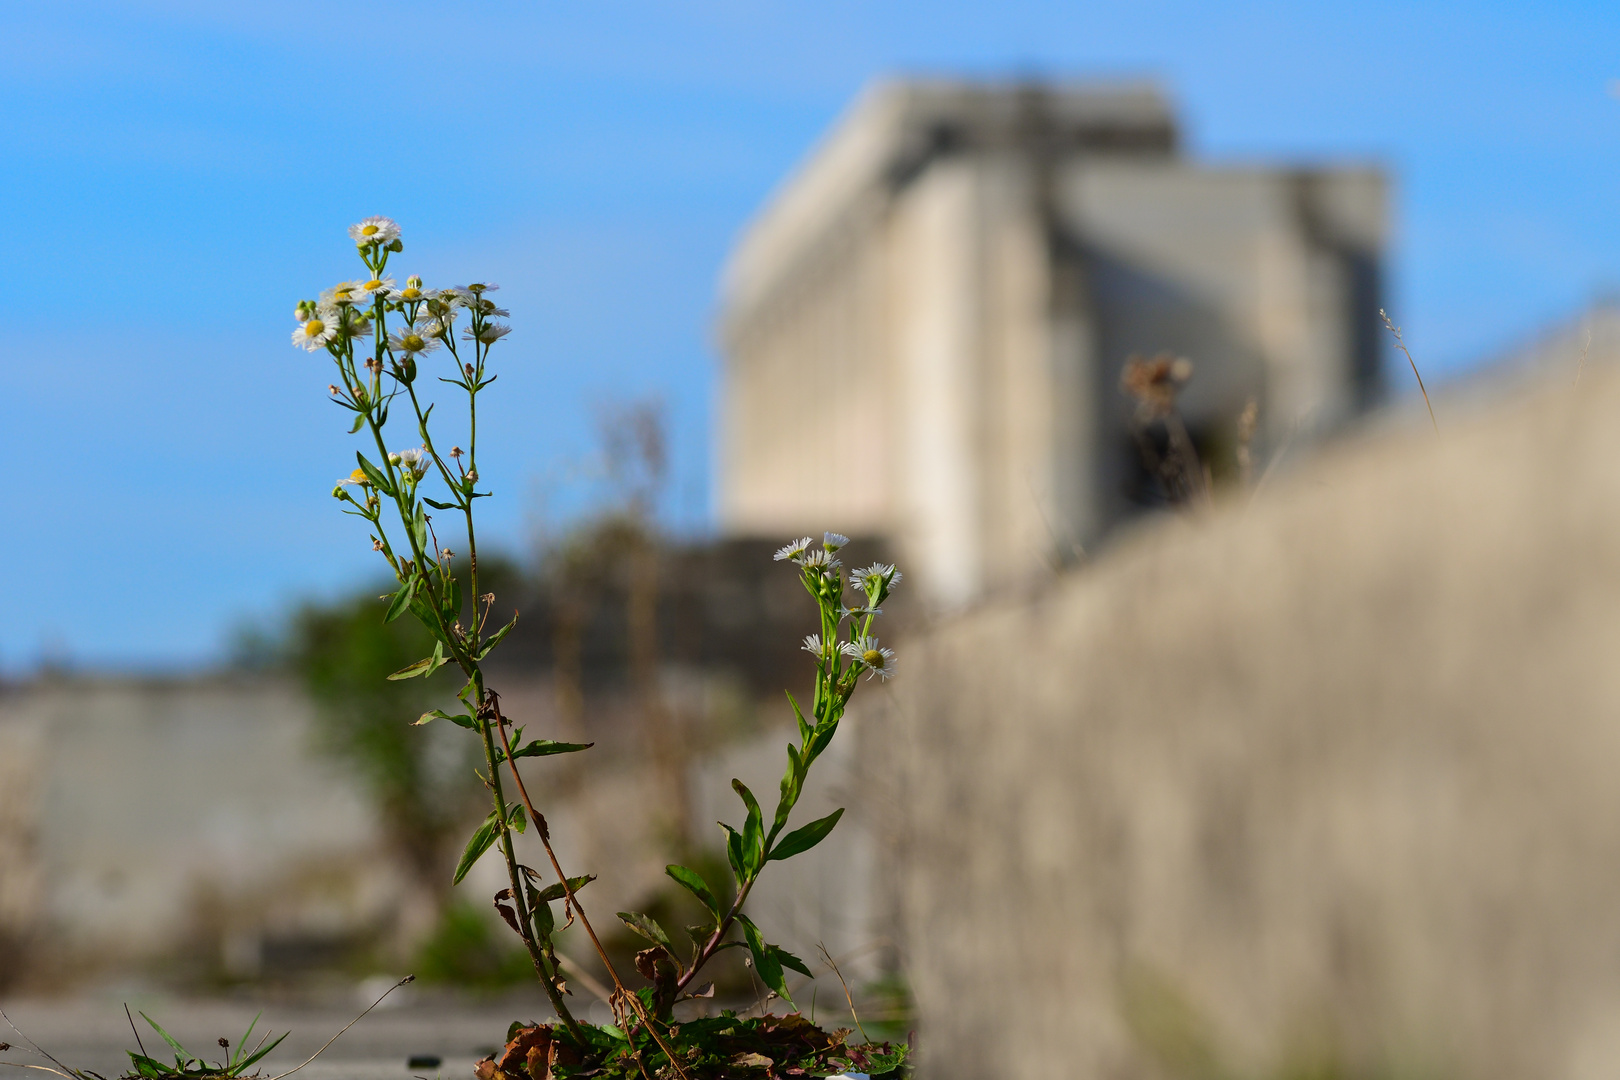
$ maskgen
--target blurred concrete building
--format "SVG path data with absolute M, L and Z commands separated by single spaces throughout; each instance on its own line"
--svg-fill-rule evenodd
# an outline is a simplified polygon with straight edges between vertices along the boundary
M 1182 157 L 1172 107 L 1153 86 L 1060 86 L 900 81 L 869 90 L 747 228 L 725 271 L 720 332 L 725 361 L 718 462 L 720 523 L 731 536 L 784 535 L 831 529 L 889 539 L 934 604 L 952 607 L 1090 546 L 1139 504 L 1143 477 L 1117 378 L 1127 355 L 1169 350 L 1193 359 L 1197 373 L 1183 400 L 1195 440 L 1216 454 L 1250 397 L 1261 405 L 1260 447 L 1311 440 L 1380 398 L 1380 264 L 1385 234 L 1386 179 L 1378 169 L 1207 165 Z

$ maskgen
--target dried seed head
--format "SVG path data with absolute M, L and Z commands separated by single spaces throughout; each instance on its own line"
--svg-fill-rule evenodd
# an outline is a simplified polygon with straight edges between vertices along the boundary
M 1138 417 L 1143 423 L 1163 418 L 1174 411 L 1179 390 L 1192 377 L 1193 369 L 1191 360 L 1165 352 L 1149 358 L 1136 353 L 1128 358 L 1121 373 L 1120 388 L 1138 402 Z
M 227 1039 L 222 1037 L 217 1040 L 218 1044 L 221 1048 L 229 1048 L 229 1043 Z

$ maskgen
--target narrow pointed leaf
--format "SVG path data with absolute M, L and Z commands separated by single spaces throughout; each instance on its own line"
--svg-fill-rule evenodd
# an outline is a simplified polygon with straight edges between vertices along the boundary
M 143 1012 L 139 1012 L 143 1017 L 174 1051 L 185 1060 L 191 1060 L 191 1055 L 177 1040 L 168 1033 L 154 1020 Z
M 392 496 L 394 492 L 385 475 L 378 467 L 374 465 L 362 454 L 357 451 L 357 459 L 359 466 L 373 486 L 383 495 Z
M 540 757 L 584 751 L 594 746 L 594 743 L 578 744 L 550 740 L 538 739 L 516 749 L 512 752 L 511 759 L 519 759 L 529 757 Z M 507 760 L 504 749 L 496 748 L 496 763 L 500 764 Z
M 390 623 L 397 619 L 409 606 L 411 601 L 414 596 L 419 579 L 413 575 L 409 580 L 404 583 L 394 595 L 384 617 L 384 623 Z
M 720 905 L 716 897 L 700 874 L 696 871 L 678 864 L 666 865 L 666 874 L 696 897 L 718 921 L 722 914 Z
M 813 730 L 804 717 L 791 692 L 786 692 L 789 701 L 795 716 L 800 734 L 801 742 L 807 740 Z
M 758 928 L 747 916 L 739 915 L 736 920 L 743 925 L 748 946 L 753 958 L 755 970 L 768 988 L 774 991 L 785 1001 L 792 1005 L 792 999 L 788 992 L 780 961 L 770 945 L 766 944 Z
M 829 834 L 838 822 L 845 809 L 841 808 L 823 818 L 812 822 L 784 836 L 769 854 L 768 860 L 784 860 L 814 847 Z
M 417 677 L 426 674 L 434 663 L 434 657 L 429 657 L 418 661 L 387 676 L 388 680 L 399 680 Z
M 552 902 L 563 899 L 566 894 L 561 882 L 550 885 L 536 894 L 538 900 L 544 903 Z M 576 893 L 587 884 L 596 879 L 596 875 L 585 875 L 577 877 L 570 877 L 568 880 L 570 888 Z
M 631 930 L 655 944 L 663 946 L 673 959 L 675 955 L 674 948 L 667 935 L 660 925 L 651 917 L 641 913 L 627 912 L 618 912 L 617 917 Z
M 813 974 L 800 958 L 780 947 L 772 945 L 770 949 L 773 955 L 782 967 L 793 970 L 809 978 L 814 978 Z
M 416 726 L 424 725 L 435 719 L 444 719 L 464 728 L 476 730 L 477 724 L 471 716 L 464 714 L 449 714 L 439 709 L 434 709 L 422 714 L 414 724 Z
M 291 1032 L 286 1032 L 281 1035 L 264 1047 L 256 1051 L 241 1063 L 237 1068 L 246 1069 L 256 1063 L 276 1048 Z
M 478 656 L 480 660 L 484 659 L 504 638 L 516 624 L 518 617 L 515 613 L 513 619 L 499 629 L 484 642 Z
M 452 884 L 459 884 L 477 861 L 489 848 L 494 842 L 498 834 L 498 819 L 493 811 L 472 835 L 459 861 L 454 874 Z
M 748 879 L 744 867 L 742 837 L 735 829 L 723 822 L 719 822 L 720 826 L 727 832 L 727 853 L 729 862 L 739 886 Z
M 744 802 L 747 809 L 747 818 L 744 826 L 742 841 L 745 867 L 750 870 L 757 869 L 761 864 L 761 854 L 763 850 L 763 834 L 762 815 L 758 802 L 749 789 L 737 779 L 733 779 L 732 785 Z

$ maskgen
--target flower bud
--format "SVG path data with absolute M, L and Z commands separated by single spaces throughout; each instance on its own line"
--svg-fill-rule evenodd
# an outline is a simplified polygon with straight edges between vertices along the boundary
M 393 253 L 397 253 L 402 252 L 403 248 L 402 240 L 396 238 L 387 245 L 387 250 Z
M 408 288 L 412 288 L 421 289 L 423 284 L 422 278 L 418 275 L 411 275 L 407 277 L 406 284 Z

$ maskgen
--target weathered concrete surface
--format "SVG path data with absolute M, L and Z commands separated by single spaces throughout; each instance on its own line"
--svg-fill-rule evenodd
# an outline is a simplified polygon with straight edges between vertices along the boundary
M 1031 597 L 1007 598 L 930 631 L 904 654 L 888 731 L 905 769 L 898 843 L 905 867 L 902 902 L 929 1077 L 1153 1077 L 1202 1022 L 1240 1075 L 1301 1050 L 1477 1078 L 1616 1076 L 1620 1066 L 1620 378 L 1589 369 L 1585 377 L 1466 418 L 1442 415 L 1439 439 L 1425 426 L 1367 434 L 1275 481 L 1256 500 L 1157 525 Z

